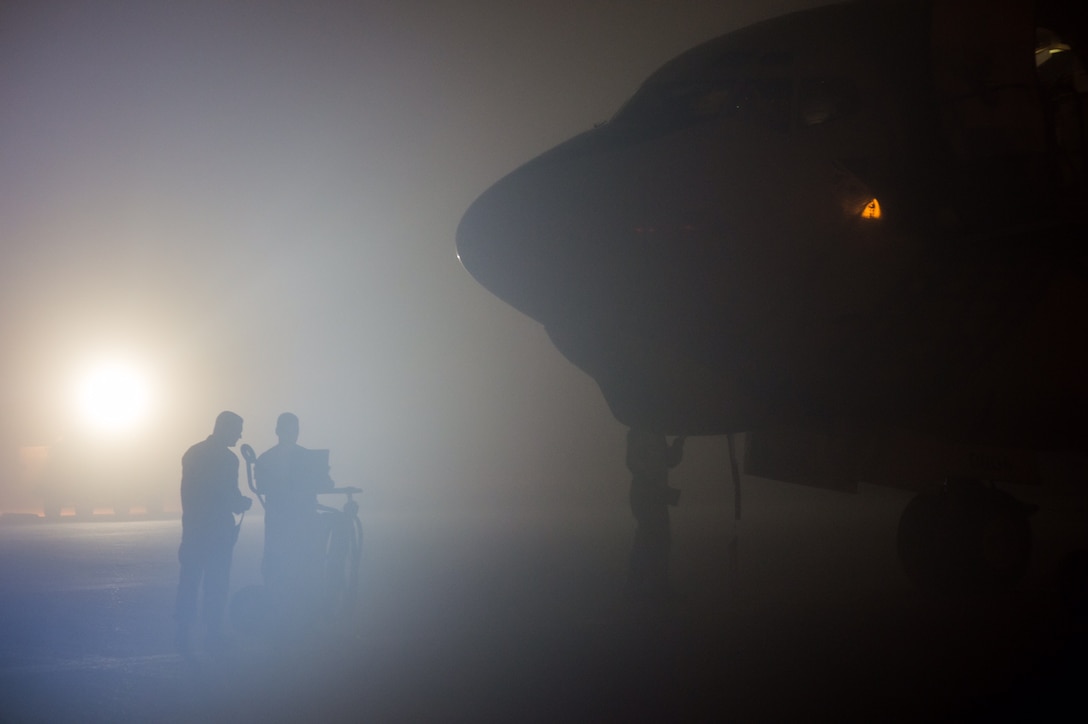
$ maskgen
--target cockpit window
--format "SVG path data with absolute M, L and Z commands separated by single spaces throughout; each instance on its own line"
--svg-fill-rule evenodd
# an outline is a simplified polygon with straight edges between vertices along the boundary
M 728 118 L 781 131 L 787 130 L 790 122 L 792 94 L 792 81 L 788 79 L 731 77 L 713 79 L 700 83 L 687 83 L 649 84 L 624 105 L 612 120 L 618 124 L 629 124 L 661 131 L 671 131 L 709 120 Z
M 715 41 L 686 52 L 658 70 L 612 119 L 615 123 L 652 132 L 667 132 L 714 119 L 730 118 L 779 130 L 789 128 L 792 102 L 792 67 L 795 61 L 791 52 L 741 50 Z

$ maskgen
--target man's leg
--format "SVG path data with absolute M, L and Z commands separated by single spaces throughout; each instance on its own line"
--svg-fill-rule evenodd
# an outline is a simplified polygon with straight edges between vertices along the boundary
M 262 573 L 265 585 L 279 594 L 284 589 L 287 564 L 287 559 L 292 541 L 290 532 L 287 527 L 282 511 L 272 507 L 265 510 L 265 524 L 264 549 L 262 561 Z
M 332 566 L 344 567 L 343 558 L 333 548 L 330 539 L 339 513 L 314 513 L 309 519 L 308 549 L 307 556 L 310 561 L 310 572 L 307 584 L 311 592 L 310 605 L 315 613 L 328 614 L 328 605 L 331 597 L 342 592 L 337 590 L 331 590 L 330 586 L 339 582 L 339 578 L 333 573 Z M 326 559 L 331 551 L 332 559 Z
M 263 552 L 262 551 L 261 569 L 262 577 L 266 586 L 270 586 L 275 576 L 274 569 L 274 547 L 270 516 L 266 508 L 264 519 Z
M 180 565 L 179 580 L 175 605 L 175 619 L 177 623 L 176 646 L 180 651 L 185 652 L 189 650 L 188 634 L 197 617 L 197 599 L 203 572 L 198 553 L 190 542 L 183 541 L 179 548 L 178 557 Z
M 319 605 L 323 592 L 321 587 L 324 571 L 324 541 L 317 541 L 317 514 L 303 511 L 295 513 L 284 521 L 292 544 L 284 550 L 286 591 L 284 612 L 286 625 L 296 631 L 304 630 L 315 622 L 319 614 Z
M 203 603 L 203 615 L 207 628 L 207 635 L 210 643 L 221 643 L 223 636 L 223 622 L 229 594 L 230 569 L 233 550 L 232 541 L 219 542 L 207 557 L 204 574 Z

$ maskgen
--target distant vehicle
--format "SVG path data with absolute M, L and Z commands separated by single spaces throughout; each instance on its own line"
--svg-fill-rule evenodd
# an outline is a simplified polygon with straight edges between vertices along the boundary
M 848 490 L 864 482 L 899 485 L 923 491 L 900 522 L 901 555 L 915 576 L 1010 581 L 1027 565 L 1027 508 L 981 483 L 1031 479 L 1037 450 L 1088 450 L 1088 265 L 1088 78 L 1080 52 L 1088 42 L 1085 3 L 964 0 L 931 3 L 912 0 L 832 5 L 768 20 L 692 48 L 655 72 L 613 118 L 523 165 L 482 194 L 466 212 L 457 231 L 457 249 L 464 267 L 485 287 L 544 326 L 558 350 L 596 380 L 615 417 L 625 425 L 670 434 L 705 435 L 748 432 L 748 473 Z M 971 560 L 952 573 L 934 570 L 946 559 Z M 985 560 L 992 542 L 1002 561 Z

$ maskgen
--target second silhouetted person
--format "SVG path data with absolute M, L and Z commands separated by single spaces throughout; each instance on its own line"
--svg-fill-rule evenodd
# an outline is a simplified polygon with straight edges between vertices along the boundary
M 289 411 L 279 416 L 275 430 L 279 443 L 260 455 L 256 461 L 255 472 L 257 489 L 264 496 L 265 512 L 265 542 L 262 572 L 266 584 L 282 603 L 292 609 L 313 604 L 314 598 L 320 595 L 320 574 L 326 531 L 320 520 L 316 496 L 320 492 L 333 489 L 334 484 L 328 473 L 327 456 L 321 463 L 320 451 L 310 450 L 298 445 L 299 418 Z

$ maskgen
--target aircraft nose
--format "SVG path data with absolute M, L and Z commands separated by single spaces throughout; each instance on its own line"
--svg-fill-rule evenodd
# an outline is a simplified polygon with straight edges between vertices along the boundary
M 458 257 L 462 265 L 478 282 L 497 296 L 535 319 L 541 313 L 543 240 L 539 238 L 538 207 L 533 204 L 522 180 L 507 178 L 493 186 L 476 199 L 465 213 L 456 231 L 456 245 Z
M 592 130 L 564 144 L 509 174 L 483 193 L 466 211 L 456 231 L 457 254 L 463 266 L 478 282 L 517 309 L 546 324 L 590 303 L 609 284 L 610 270 L 623 265 L 626 254 L 615 247 L 615 232 L 609 227 L 617 215 L 608 211 L 609 200 L 601 191 L 609 187 L 604 178 L 610 172 L 607 164 L 597 164 Z
M 750 403 L 725 375 L 741 347 L 735 344 L 739 327 L 727 310 L 740 281 L 734 245 L 721 223 L 713 223 L 725 212 L 718 196 L 720 168 L 697 159 L 640 147 L 624 134 L 604 127 L 590 131 L 524 165 L 484 192 L 466 211 L 455 234 L 459 259 L 467 271 L 489 291 L 542 324 L 559 351 L 597 381 L 616 418 L 627 424 L 693 431 L 732 429 L 724 415 L 741 414 Z

